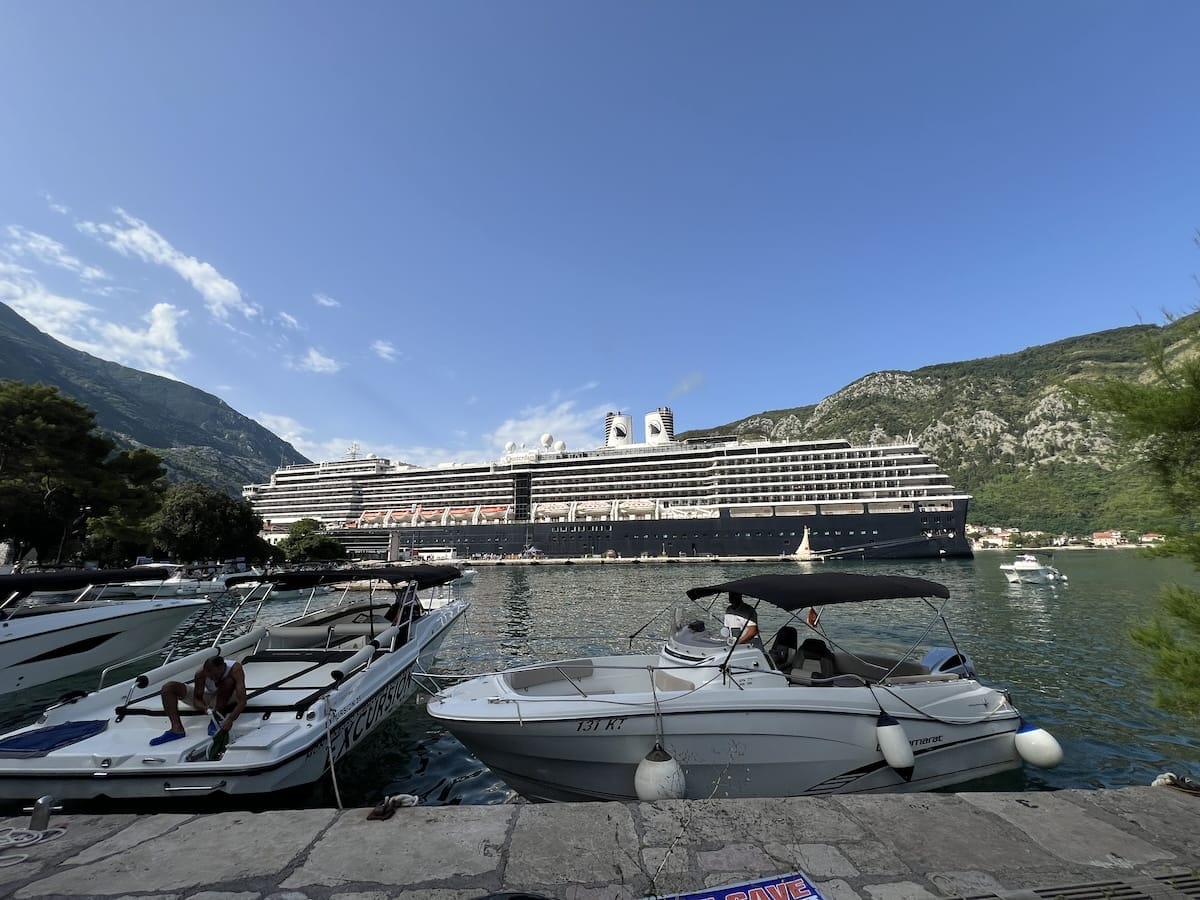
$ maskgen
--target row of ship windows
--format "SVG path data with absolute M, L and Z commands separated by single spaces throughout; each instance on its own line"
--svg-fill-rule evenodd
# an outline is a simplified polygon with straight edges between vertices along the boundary
M 486 505 L 511 502 L 511 492 L 482 496 L 478 494 L 461 495 L 449 490 L 444 494 L 416 496 L 374 491 L 353 495 L 363 503 L 381 503 L 399 508 L 409 505 Z M 763 493 L 764 484 L 740 489 L 733 487 L 723 491 L 710 488 L 672 484 L 656 486 L 686 498 L 710 498 L 713 503 L 723 498 L 736 499 L 751 498 L 755 503 L 765 497 L 793 500 L 800 496 L 808 496 L 818 491 L 797 492 L 793 485 L 785 494 L 783 484 L 779 490 Z M 923 496 L 928 494 L 928 488 L 947 488 L 946 484 L 909 483 L 902 485 L 898 482 L 840 482 L 819 485 L 823 493 L 831 490 L 856 493 L 885 490 L 900 496 L 911 495 L 917 490 Z M 324 500 L 326 505 L 346 502 L 346 497 L 322 493 L 312 497 L 294 494 L 284 497 L 259 496 L 255 499 L 261 503 L 310 503 Z M 569 493 L 555 493 L 546 488 L 540 488 L 533 502 L 569 502 L 573 499 L 590 499 L 586 485 L 578 486 Z M 655 492 L 636 489 L 616 492 L 609 489 L 598 499 L 611 499 L 617 494 L 633 497 Z
M 692 533 L 691 538 L 717 539 L 722 537 L 743 538 L 770 536 L 776 534 L 780 537 L 797 537 L 797 531 L 766 532 L 758 531 L 748 532 L 731 532 L 727 534 L 720 532 L 713 532 L 704 534 Z M 612 526 L 592 525 L 590 526 L 576 526 L 556 527 L 551 529 L 551 533 L 586 533 L 609 532 L 613 530 Z M 878 536 L 878 530 L 866 531 L 844 530 L 826 530 L 824 531 L 810 531 L 810 536 L 843 536 L 866 535 Z M 660 538 L 667 540 L 685 539 L 687 534 L 666 534 L 658 535 L 642 534 L 642 539 Z M 631 535 L 636 539 L 637 535 Z
M 658 481 L 665 477 L 686 478 L 692 480 L 725 477 L 744 479 L 776 474 L 817 478 L 867 476 L 890 478 L 903 478 L 938 469 L 931 460 L 901 468 L 876 464 L 865 467 L 822 465 L 742 465 L 726 468 L 676 466 L 670 469 L 647 470 L 643 469 L 583 471 L 575 470 L 565 471 L 561 474 L 539 473 L 538 482 L 561 481 L 573 484 L 597 481 L 608 483 L 635 481 Z M 364 484 L 363 480 L 352 478 L 329 478 L 314 482 L 280 482 L 275 486 L 295 490 L 355 489 Z M 390 478 L 386 476 L 370 478 L 371 482 L 391 488 L 398 484 L 420 485 L 418 491 L 445 482 L 446 475 L 441 472 Z M 472 477 L 455 477 L 457 482 L 467 481 L 480 486 L 489 484 L 500 485 L 511 481 L 511 476 L 503 473 Z
M 868 499 L 919 498 L 931 496 L 928 490 L 914 489 L 894 492 L 881 497 L 877 495 L 866 497 L 859 493 L 847 491 L 809 494 L 728 494 L 713 498 L 697 497 L 695 503 L 662 500 L 663 507 L 682 507 L 732 501 L 754 504 L 847 501 Z M 341 516 L 346 507 L 345 500 L 331 499 L 324 503 L 313 503 L 299 498 L 283 501 L 260 500 L 255 504 L 257 513 L 261 515 L 283 514 L 290 510 L 334 510 Z M 426 501 L 427 506 L 455 506 L 458 501 Z M 554 495 L 536 498 L 535 503 L 570 502 L 556 499 Z M 406 504 L 393 501 L 376 500 L 374 504 L 388 505 L 402 509 Z M 513 501 L 507 499 L 493 501 L 501 505 L 509 505 Z M 611 500 L 611 496 L 596 499 Z M 469 506 L 478 505 L 474 499 Z M 491 505 L 486 502 L 481 505 Z
M 665 481 L 660 478 L 609 478 L 562 480 L 560 490 L 575 495 L 594 487 L 632 490 L 642 488 L 655 491 L 678 490 L 719 490 L 722 486 L 734 487 L 747 482 L 760 490 L 809 485 L 820 487 L 833 483 L 846 488 L 892 488 L 907 484 L 948 484 L 947 476 L 940 473 L 890 475 L 884 478 L 865 479 L 850 477 L 843 473 L 831 475 L 806 478 L 787 476 L 769 481 L 748 477 L 714 481 L 710 479 L 675 480 Z M 460 482 L 402 487 L 378 483 L 363 489 L 339 489 L 332 485 L 319 485 L 290 488 L 285 493 L 294 496 L 365 495 L 383 495 L 393 497 L 413 497 L 419 502 L 439 494 L 471 498 L 489 495 L 496 496 L 511 493 L 513 483 L 504 481 L 488 485 L 465 485 Z M 555 491 L 557 479 L 541 479 L 536 487 L 539 493 Z M 274 491 L 262 491 L 255 494 L 270 494 Z

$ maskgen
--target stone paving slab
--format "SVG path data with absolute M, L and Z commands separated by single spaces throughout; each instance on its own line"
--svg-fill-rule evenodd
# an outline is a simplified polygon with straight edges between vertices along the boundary
M 1035 900 L 1034 889 L 1100 884 L 1089 897 L 1129 900 L 1197 900 L 1200 892 L 1200 799 L 1164 787 L 1117 790 L 1003 794 L 933 794 L 856 796 L 759 801 L 668 801 L 651 804 L 583 804 L 405 808 L 386 821 L 366 820 L 367 810 L 316 810 L 192 815 L 53 816 L 50 825 L 66 828 L 61 837 L 17 851 L 29 858 L 9 867 L 0 859 L 0 897 L 125 900 L 472 900 L 500 891 L 524 891 L 562 900 L 634 900 L 655 893 L 677 893 L 804 870 L 828 900 L 917 900 L 992 895 Z M 0 824 L 23 828 L 29 820 L 7 819 Z

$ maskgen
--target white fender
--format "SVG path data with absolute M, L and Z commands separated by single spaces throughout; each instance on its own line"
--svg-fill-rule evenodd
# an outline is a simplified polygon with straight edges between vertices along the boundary
M 665 799 L 682 799 L 686 792 L 685 776 L 680 764 L 657 742 L 654 747 L 638 765 L 635 774 L 634 784 L 636 796 L 643 801 L 649 801 Z
M 906 783 L 911 780 L 914 768 L 914 756 L 906 734 L 898 721 L 887 713 L 881 713 L 877 721 L 876 734 L 878 743 L 885 760 Z
M 1053 768 L 1059 765 L 1063 758 L 1063 752 L 1059 743 L 1050 733 L 1039 727 L 1023 720 L 1014 738 L 1016 751 L 1023 761 L 1041 768 Z

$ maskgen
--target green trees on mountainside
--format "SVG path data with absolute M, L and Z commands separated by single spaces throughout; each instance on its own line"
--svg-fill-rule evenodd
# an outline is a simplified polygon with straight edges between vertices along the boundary
M 1200 571 L 1200 327 L 1192 326 L 1180 341 L 1173 344 L 1148 344 L 1151 378 L 1136 382 L 1109 376 L 1075 388 L 1095 409 L 1111 417 L 1117 432 L 1142 464 L 1160 495 L 1177 516 L 1161 554 L 1183 557 Z M 1160 592 L 1158 612 L 1150 624 L 1134 629 L 1133 639 L 1153 653 L 1153 670 L 1159 681 L 1155 700 L 1160 706 L 1200 720 L 1200 592 L 1177 584 L 1168 586 Z
M 50 386 L 0 380 L 0 543 L 9 542 L 20 560 L 33 551 L 41 564 L 87 559 L 109 566 L 125 563 L 143 554 L 166 555 L 185 561 L 246 556 L 253 559 L 267 558 L 272 550 L 257 536 L 262 524 L 248 503 L 198 484 L 167 486 L 161 458 L 145 449 L 118 450 L 113 441 L 97 432 L 93 411 Z
M 54 387 L 0 381 L 0 540 L 13 542 L 19 558 L 34 549 L 40 560 L 58 561 L 79 551 L 89 521 L 96 519 L 99 532 L 110 537 L 137 533 L 146 510 L 155 504 L 162 487 L 162 470 L 156 457 L 143 451 L 116 452 L 113 442 L 95 433 L 94 415 L 86 407 L 61 395 Z
M 1028 530 L 1038 530 L 1053 535 L 1087 535 L 1096 530 L 1096 523 L 1105 523 L 1105 527 L 1135 534 L 1164 529 L 1174 518 L 1167 509 L 1161 494 L 1145 473 L 1133 467 L 1122 470 L 1122 480 L 1114 486 L 1113 474 L 1097 465 L 1056 463 L 1031 470 L 1026 468 L 993 475 L 973 496 L 970 515 L 973 521 L 1006 524 Z

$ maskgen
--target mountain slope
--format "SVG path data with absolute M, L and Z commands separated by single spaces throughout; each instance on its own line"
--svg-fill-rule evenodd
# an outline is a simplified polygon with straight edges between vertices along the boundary
M 714 429 L 690 432 L 679 437 L 719 434 L 795 439 L 846 438 L 854 442 L 916 441 L 944 467 L 957 487 L 974 495 L 970 521 L 1080 534 L 1103 528 L 1150 529 L 1168 524 L 1143 477 L 1120 454 L 1106 423 L 1093 419 L 1066 388 L 1073 380 L 1104 375 L 1140 379 L 1147 371 L 1147 342 L 1160 341 L 1177 353 L 1191 347 L 1195 316 L 1164 326 L 1135 326 L 1076 337 L 1006 355 L 926 367 L 910 372 L 888 371 L 869 374 L 814 405 L 759 413 Z
M 123 447 L 144 447 L 161 455 L 172 480 L 197 480 L 239 496 L 243 484 L 267 480 L 278 465 L 308 461 L 291 446 L 256 422 L 238 413 L 217 397 L 179 382 L 102 360 L 69 347 L 41 332 L 10 308 L 0 302 L 0 379 L 52 385 L 95 411 L 98 427 Z

